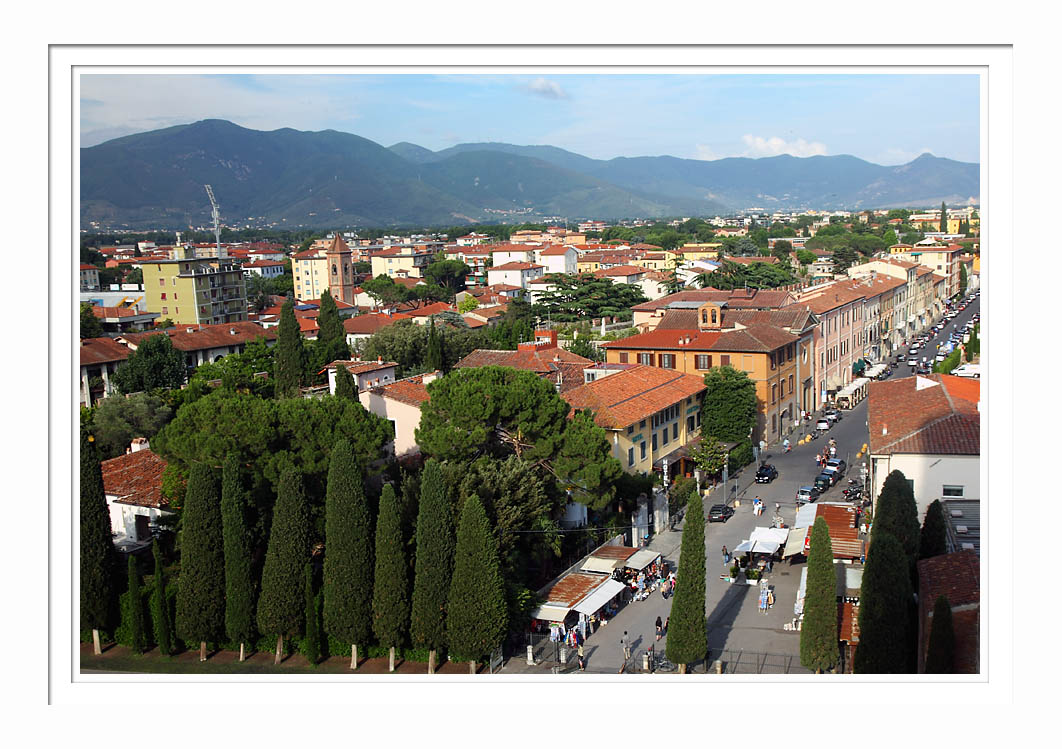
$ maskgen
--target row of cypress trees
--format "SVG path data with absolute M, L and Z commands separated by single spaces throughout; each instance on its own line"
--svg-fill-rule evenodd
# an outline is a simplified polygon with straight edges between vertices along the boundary
M 206 659 L 207 642 L 240 642 L 240 660 L 256 631 L 277 637 L 276 663 L 284 656 L 284 638 L 303 634 L 305 652 L 313 663 L 320 658 L 320 645 L 326 634 L 351 645 L 351 669 L 358 664 L 358 646 L 374 640 L 390 650 L 389 667 L 394 670 L 395 650 L 407 643 L 429 650 L 429 671 L 433 673 L 438 649 L 447 648 L 454 657 L 475 663 L 499 646 L 507 630 L 507 609 L 495 535 L 479 498 L 465 500 L 455 538 L 450 499 L 438 462 L 429 460 L 422 476 L 411 596 L 397 499 L 392 484 L 384 487 L 374 530 L 360 469 L 348 441 L 335 445 L 330 460 L 326 497 L 326 548 L 320 592 L 315 590 L 310 553 L 309 513 L 301 477 L 292 466 L 281 473 L 259 591 L 253 576 L 245 513 L 246 499 L 236 458 L 227 459 L 222 468 L 220 497 L 212 468 L 203 464 L 192 465 L 185 500 L 181 535 L 181 570 L 176 599 L 176 635 L 187 642 L 199 642 L 200 660 Z M 99 653 L 99 630 L 109 629 L 115 620 L 114 555 L 99 463 L 90 437 L 83 432 L 81 499 L 81 626 L 94 630 L 95 652 Z M 150 603 L 159 650 L 167 655 L 173 650 L 160 556 L 156 544 L 155 586 Z M 127 607 L 122 619 L 134 649 L 142 653 L 146 643 L 146 625 L 140 607 Z M 129 559 L 127 600 L 140 600 L 140 576 Z

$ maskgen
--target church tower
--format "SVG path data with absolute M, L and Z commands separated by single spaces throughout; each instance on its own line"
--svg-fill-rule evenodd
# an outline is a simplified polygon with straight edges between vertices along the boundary
M 352 260 L 352 251 L 342 238 L 341 234 L 337 231 L 330 246 L 326 251 L 329 279 L 329 291 L 335 300 L 353 304 L 355 285 L 353 281 L 354 274 Z

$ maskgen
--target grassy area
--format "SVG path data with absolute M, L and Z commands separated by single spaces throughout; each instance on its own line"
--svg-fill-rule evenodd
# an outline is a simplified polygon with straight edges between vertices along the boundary
M 82 671 L 99 671 L 168 674 L 271 675 L 300 675 L 305 674 L 328 675 L 348 674 L 363 675 L 388 675 L 388 662 L 386 658 L 362 659 L 356 672 L 349 669 L 349 657 L 332 657 L 314 667 L 301 655 L 290 655 L 278 666 L 273 664 L 273 653 L 252 653 L 241 664 L 236 651 L 222 651 L 210 654 L 206 662 L 199 662 L 198 651 L 190 651 L 169 657 L 161 656 L 155 649 L 138 656 L 122 646 L 110 646 L 99 656 L 93 655 L 91 645 L 82 644 L 80 654 L 80 667 Z M 427 663 L 398 661 L 395 673 L 406 675 L 427 675 Z M 442 662 L 436 673 L 467 675 L 469 670 L 467 663 Z

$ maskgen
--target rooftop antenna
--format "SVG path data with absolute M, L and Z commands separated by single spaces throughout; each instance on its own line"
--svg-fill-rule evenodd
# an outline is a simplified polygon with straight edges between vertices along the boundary
M 220 219 L 219 208 L 210 184 L 204 185 L 212 207 L 212 217 L 216 243 L 217 258 L 224 257 L 221 249 L 220 240 Z

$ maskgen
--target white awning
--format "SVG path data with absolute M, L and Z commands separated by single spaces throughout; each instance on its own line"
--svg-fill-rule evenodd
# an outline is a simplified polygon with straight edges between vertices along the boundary
M 805 543 L 808 532 L 808 528 L 791 528 L 783 552 L 783 558 L 804 553 Z
M 738 554 L 752 551 L 754 546 L 754 542 L 750 540 L 745 540 L 734 549 L 733 550 L 733 554 Z
M 574 609 L 580 613 L 591 615 L 600 609 L 621 591 L 625 588 L 624 584 L 615 580 L 609 579 L 575 605 Z
M 780 545 L 785 544 L 789 535 L 789 529 L 769 527 L 756 527 L 751 534 L 750 540 L 754 542 L 761 541 Z
M 586 561 L 581 568 L 582 571 L 605 573 L 611 573 L 618 566 L 623 564 L 622 560 L 595 557 L 591 556 Z
M 647 549 L 641 549 L 622 563 L 624 567 L 636 570 L 641 570 L 653 563 L 659 557 L 661 553 Z
M 773 554 L 779 548 L 780 544 L 773 541 L 757 540 L 751 543 L 754 544 L 752 549 L 753 553 L 758 553 Z
M 571 609 L 565 607 L 551 604 L 545 604 L 538 607 L 531 612 L 531 618 L 540 620 L 560 622 L 566 618 Z
M 818 504 L 806 504 L 798 509 L 794 524 L 794 528 L 809 528 L 813 525 L 817 515 Z

